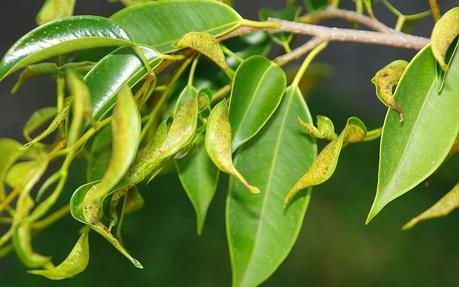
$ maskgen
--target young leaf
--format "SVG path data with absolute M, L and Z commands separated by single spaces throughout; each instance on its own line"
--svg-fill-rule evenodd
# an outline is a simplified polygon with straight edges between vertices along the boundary
M 38 25 L 42 25 L 55 20 L 73 15 L 73 12 L 75 4 L 75 0 L 46 0 L 37 16 L 36 20 Z
M 67 74 L 67 80 L 69 89 L 73 98 L 72 103 L 72 122 L 70 126 L 67 139 L 67 145 L 72 145 L 79 138 L 82 127 L 83 127 L 84 119 L 91 116 L 91 98 L 90 93 L 88 88 L 82 79 L 74 71 L 70 70 Z
M 85 77 L 85 81 L 90 90 L 92 106 L 92 111 L 93 117 L 97 120 L 101 119 L 110 111 L 114 104 L 116 95 L 123 85 L 127 85 L 132 88 L 135 85 L 148 74 L 148 72 L 143 62 L 133 48 L 129 47 L 121 47 L 106 56 L 93 67 Z M 144 47 L 140 47 L 141 51 L 150 65 L 151 70 L 155 68 L 162 62 L 162 59 L 157 51 Z
M 238 150 L 235 161 L 236 167 L 247 176 L 248 180 L 259 186 L 262 192 L 256 196 L 246 192 L 244 186 L 232 178 L 226 208 L 226 219 L 227 231 L 233 275 L 233 286 L 246 287 L 259 285 L 273 273 L 287 256 L 295 242 L 301 228 L 310 197 L 309 190 L 296 197 L 286 210 L 282 202 L 289 189 L 295 182 L 308 168 L 312 163 L 316 154 L 316 145 L 309 137 L 305 136 L 301 126 L 297 124 L 297 117 L 312 122 L 307 106 L 298 88 L 289 86 L 286 91 L 280 106 L 268 123 L 253 140 Z
M 409 229 L 413 227 L 420 222 L 426 220 L 446 216 L 450 213 L 455 209 L 459 207 L 459 183 L 450 191 L 436 203 L 431 207 L 419 215 L 412 219 L 407 223 L 403 226 L 403 230 Z
M 408 65 L 408 62 L 403 60 L 396 60 L 387 65 L 377 72 L 371 81 L 375 85 L 376 89 L 376 93 L 381 102 L 389 108 L 394 110 L 398 112 L 400 117 L 401 123 L 404 119 L 402 111 L 396 103 L 393 94 L 393 87 L 398 84 L 405 70 Z
M 162 53 L 169 53 L 178 49 L 172 46 L 178 40 L 186 34 L 190 32 L 206 32 L 216 37 L 231 31 L 239 26 L 242 19 L 231 7 L 215 1 L 197 0 L 190 0 L 186 1 L 156 1 L 142 5 L 135 6 L 126 8 L 114 14 L 111 19 L 119 24 L 126 30 L 133 41 L 156 49 Z
M 56 115 L 50 124 L 45 130 L 25 144 L 26 147 L 29 147 L 38 142 L 39 142 L 50 135 L 62 125 L 65 121 L 67 119 L 69 108 L 67 105 L 61 112 Z
M 345 127 L 338 138 L 336 138 L 332 141 L 321 151 L 308 170 L 293 186 L 289 191 L 284 200 L 285 204 L 289 203 L 294 196 L 301 190 L 311 186 L 318 185 L 328 180 L 333 174 L 336 168 L 341 150 L 346 143 L 354 143 L 362 141 L 365 137 L 367 130 L 362 121 L 355 117 L 349 118 Z
M 392 110 L 388 111 L 382 132 L 378 184 L 376 196 L 368 217 L 367 222 L 371 220 L 386 204 L 410 190 L 432 174 L 444 160 L 454 143 L 459 131 L 459 87 L 458 83 L 459 75 L 459 53 L 454 53 L 448 72 L 445 76 L 443 90 L 436 89 L 441 81 L 437 76 L 436 69 L 436 61 L 432 54 L 430 47 L 426 47 L 417 54 L 408 66 L 396 89 L 395 94 L 398 104 L 405 114 L 405 119 L 403 123 L 398 122 L 398 115 Z
M 83 207 L 83 202 L 88 201 L 86 198 L 87 193 L 94 188 L 94 186 L 98 184 L 98 181 L 85 184 L 79 187 L 73 194 L 70 201 L 70 211 L 73 217 L 77 220 L 85 224 L 88 224 L 92 229 L 98 233 L 103 237 L 123 255 L 130 260 L 133 265 L 138 268 L 142 269 L 143 267 L 139 261 L 131 256 L 129 253 L 115 237 L 109 232 L 108 228 L 99 221 L 100 216 L 101 212 L 101 207 L 99 203 L 92 203 Z
M 448 50 L 454 40 L 459 34 L 459 7 L 455 7 L 445 13 L 435 25 L 431 37 L 431 46 L 432 52 L 434 56 L 444 71 L 447 71 L 448 67 L 445 59 Z
M 0 160 L 0 203 L 6 195 L 5 192 L 4 181 L 7 173 L 10 168 L 19 157 L 23 154 L 22 145 L 19 143 L 11 139 L 1 138 L 0 141 L 0 155 L 1 153 Z
M 195 50 L 204 55 L 210 59 L 217 64 L 220 68 L 224 69 L 228 69 L 225 61 L 225 57 L 218 41 L 211 34 L 203 32 L 190 32 L 186 34 L 173 45 L 178 48 L 190 48 Z
M 335 140 L 338 136 L 335 134 L 333 122 L 327 117 L 326 116 L 318 115 L 317 118 L 317 126 L 316 128 L 313 124 L 303 121 L 302 119 L 298 119 L 300 125 L 304 127 L 309 136 L 313 138 L 332 140 Z
M 206 214 L 217 188 L 219 175 L 219 171 L 209 157 L 206 151 L 203 137 L 201 137 L 185 157 L 176 161 L 177 172 L 182 185 L 186 192 L 195 210 L 196 216 L 198 234 L 202 234 L 202 229 L 204 225 Z
M 56 116 L 57 110 L 55 107 L 46 107 L 44 108 L 38 109 L 38 110 L 34 112 L 25 124 L 23 128 L 23 134 L 25 139 L 29 141 L 33 140 L 32 139 L 30 135 L 32 133 L 35 131 L 44 124 L 52 119 Z
M 52 280 L 61 280 L 73 277 L 78 274 L 83 272 L 86 268 L 88 264 L 89 260 L 89 244 L 88 239 L 89 229 L 85 228 L 82 232 L 77 242 L 67 257 L 64 261 L 54 268 L 39 270 L 33 270 L 29 271 L 29 273 L 46 277 Z
M 98 202 L 113 189 L 125 174 L 135 157 L 140 138 L 140 131 L 141 127 L 140 116 L 134 99 L 129 89 L 125 85 L 118 94 L 117 101 L 113 114 L 112 127 L 112 136 L 113 140 L 111 160 L 103 177 L 100 182 L 88 193 L 85 199 L 84 205 L 88 204 L 92 201 Z
M 217 167 L 222 171 L 236 178 L 252 193 L 259 193 L 260 191 L 257 187 L 250 184 L 246 180 L 235 167 L 233 163 L 231 149 L 231 126 L 228 117 L 228 105 L 226 100 L 224 100 L 214 107 L 209 115 L 205 139 L 205 146 L 209 156 Z
M 254 56 L 247 59 L 240 65 L 235 74 L 233 82 L 229 112 L 229 118 L 232 130 L 232 149 L 233 151 L 253 137 L 263 126 L 274 112 L 279 104 L 286 87 L 286 78 L 282 69 L 265 57 L 261 56 Z
M 89 149 L 90 156 L 88 161 L 87 168 L 87 172 L 86 176 L 87 182 L 90 182 L 102 179 L 102 178 L 106 171 L 111 159 L 112 153 L 112 129 L 110 126 L 106 126 L 99 131 L 96 135 Z
M 14 230 L 12 239 L 13 243 L 16 253 L 23 264 L 28 267 L 31 268 L 52 267 L 51 257 L 47 257 L 40 254 L 36 253 L 33 249 L 31 242 L 32 239 L 30 222 L 27 220 L 23 221 L 14 225 Z M 29 203 L 30 209 L 33 205 L 32 199 L 28 196 L 27 196 Z
M 112 21 L 103 17 L 93 16 L 75 16 L 51 22 L 35 29 L 24 36 L 15 43 L 7 52 L 0 63 L 0 80 L 4 79 L 8 75 L 26 66 L 58 55 L 75 51 L 97 47 L 115 46 L 132 45 L 128 36 L 124 30 L 118 25 Z

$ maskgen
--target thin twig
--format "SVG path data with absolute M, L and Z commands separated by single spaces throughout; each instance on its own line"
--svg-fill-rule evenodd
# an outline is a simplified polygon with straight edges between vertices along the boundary
M 439 6 L 438 5 L 437 0 L 429 0 L 429 5 L 432 12 L 433 17 L 435 21 L 435 22 L 439 20 L 441 15 L 440 12 Z
M 340 9 L 332 7 L 328 7 L 327 9 L 318 11 L 308 15 L 299 18 L 299 22 L 312 23 L 316 23 L 324 20 L 333 19 L 341 19 L 349 22 L 356 23 L 366 26 L 376 31 L 387 33 L 393 32 L 395 33 L 398 32 L 380 22 L 376 19 L 360 14 L 354 11 Z
M 296 60 L 300 58 L 305 54 L 316 47 L 322 43 L 327 41 L 319 37 L 315 37 L 313 38 L 289 53 L 276 57 L 273 61 L 279 65 L 283 66 L 284 65 L 292 61 Z

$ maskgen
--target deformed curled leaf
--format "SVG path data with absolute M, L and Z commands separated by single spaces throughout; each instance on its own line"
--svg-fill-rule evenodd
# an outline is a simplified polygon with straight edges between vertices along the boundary
M 77 275 L 85 270 L 88 264 L 89 260 L 89 244 L 88 240 L 89 228 L 85 228 L 81 233 L 79 239 L 69 254 L 63 262 L 56 266 L 48 269 L 38 270 L 33 270 L 29 271 L 29 273 L 46 277 L 53 280 L 61 280 L 73 277 Z
M 348 143 L 356 143 L 362 141 L 365 137 L 367 130 L 363 122 L 355 117 L 349 118 L 345 127 L 339 136 L 324 147 L 308 170 L 295 184 L 290 190 L 284 200 L 285 204 L 289 203 L 294 196 L 301 190 L 311 186 L 318 185 L 328 180 L 333 174 L 336 168 L 341 151 L 344 145 Z
M 403 227 L 404 230 L 409 229 L 413 227 L 420 222 L 426 220 L 445 216 L 452 212 L 454 209 L 459 208 L 459 183 L 454 186 L 452 190 L 450 191 L 431 207 L 419 215 L 412 219 L 407 223 Z
M 28 65 L 62 54 L 80 50 L 98 47 L 117 46 L 132 46 L 130 39 L 124 30 L 117 24 L 110 20 L 103 17 L 93 16 L 73 16 L 48 23 L 33 30 L 17 41 L 7 52 L 0 63 L 0 81 L 10 74 Z
M 32 114 L 25 124 L 23 128 L 23 134 L 25 138 L 29 141 L 33 140 L 32 139 L 30 135 L 32 133 L 35 131 L 44 124 L 52 119 L 56 116 L 57 110 L 55 107 L 46 107 L 37 110 Z
M 70 16 L 73 14 L 75 3 L 76 0 L 46 0 L 37 16 L 36 20 L 38 25 L 42 25 L 54 20 Z
M 72 103 L 72 122 L 70 126 L 67 139 L 67 145 L 71 145 L 77 140 L 79 136 L 84 123 L 85 118 L 91 117 L 91 98 L 89 90 L 87 86 L 77 73 L 72 70 L 70 70 L 67 75 L 67 80 L 69 89 L 73 98 Z
M 4 181 L 8 171 L 17 159 L 23 154 L 22 146 L 19 142 L 13 141 L 15 140 L 4 138 L 0 138 L 0 155 L 1 153 L 0 160 L 0 202 L 5 196 L 5 192 Z
M 330 118 L 329 118 L 325 116 L 319 115 L 318 114 L 316 123 L 317 127 L 310 123 L 306 122 L 299 118 L 298 120 L 300 125 L 304 127 L 309 136 L 313 138 L 332 140 L 336 139 L 338 137 L 337 136 L 334 130 L 334 126 L 333 123 Z
M 448 65 L 445 58 L 448 50 L 454 40 L 459 34 L 459 7 L 455 7 L 445 13 L 435 25 L 431 37 L 431 46 L 432 52 L 437 61 L 440 65 L 443 70 L 446 71 L 448 70 Z
M 23 146 L 28 147 L 29 147 L 38 142 L 39 142 L 44 139 L 50 135 L 55 131 L 64 123 L 67 118 L 69 109 L 69 106 L 66 106 L 57 114 L 46 129 Z M 31 121 L 28 129 L 32 126 L 33 126 Z M 35 119 L 30 118 L 32 119 L 31 120 L 39 119 L 34 117 Z M 42 120 L 41 118 L 40 121 Z
M 228 69 L 225 61 L 225 57 L 219 43 L 214 36 L 208 33 L 202 32 L 190 32 L 186 34 L 173 45 L 180 48 L 190 48 L 195 50 L 204 55 L 210 59 L 217 64 L 220 68 L 224 69 Z
M 402 122 L 404 118 L 402 111 L 396 103 L 394 98 L 393 91 L 393 87 L 398 84 L 405 70 L 409 63 L 404 60 L 397 60 L 390 63 L 377 72 L 371 81 L 375 85 L 376 89 L 377 96 L 383 104 L 392 109 L 398 112 L 400 117 L 400 121 Z
M 205 139 L 205 145 L 209 156 L 217 167 L 222 171 L 238 179 L 251 193 L 259 193 L 260 191 L 256 186 L 250 185 L 247 181 L 236 169 L 233 163 L 231 148 L 231 126 L 228 117 L 228 104 L 226 100 L 224 100 L 214 107 L 209 115 Z

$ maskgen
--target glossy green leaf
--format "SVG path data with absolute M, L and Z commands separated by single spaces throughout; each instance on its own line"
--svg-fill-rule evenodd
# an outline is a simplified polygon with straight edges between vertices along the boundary
M 261 56 L 253 56 L 244 61 L 236 71 L 233 82 L 229 114 L 229 118 L 232 130 L 232 149 L 233 151 L 253 137 L 263 126 L 274 112 L 279 104 L 286 87 L 286 78 L 282 69 L 265 57 Z
M 93 117 L 98 120 L 105 116 L 109 112 L 113 106 L 115 101 L 115 96 L 124 84 L 132 87 L 136 84 L 148 74 L 146 67 L 134 49 L 130 47 L 122 47 L 105 56 L 98 64 L 97 63 L 85 77 L 85 81 L 89 88 L 91 97 Z M 153 70 L 157 66 L 163 61 L 157 51 L 148 48 L 142 47 L 142 52 Z
M 112 136 L 113 140 L 112 147 L 112 154 L 110 162 L 101 180 L 86 196 L 84 205 L 88 204 L 93 201 L 98 202 L 114 188 L 122 178 L 135 158 L 140 139 L 140 133 L 141 127 L 140 116 L 134 99 L 132 93 L 125 85 L 118 94 L 117 98 L 117 102 L 114 109 L 112 123 Z
M 259 12 L 259 16 L 262 21 L 266 21 L 270 18 L 275 18 L 282 19 L 290 21 L 295 21 L 298 16 L 300 12 L 300 8 L 295 4 L 286 7 L 280 10 L 273 10 L 265 7 L 261 8 Z M 293 37 L 293 33 L 280 32 L 282 33 L 269 34 L 275 42 L 283 46 L 288 46 L 291 41 Z
M 72 98 L 72 122 L 69 129 L 67 140 L 67 145 L 72 145 L 79 138 L 85 119 L 91 117 L 91 97 L 90 92 L 87 86 L 83 80 L 77 73 L 71 70 L 67 74 L 67 81 L 68 85 Z
M 29 273 L 46 277 L 53 280 L 61 280 L 73 277 L 77 275 L 85 270 L 88 264 L 89 260 L 89 243 L 88 239 L 89 229 L 85 228 L 82 232 L 77 242 L 69 254 L 64 261 L 54 268 L 47 269 L 41 270 L 35 270 L 29 271 Z
M 403 123 L 399 122 L 397 114 L 390 109 L 387 113 L 382 133 L 377 193 L 368 217 L 367 222 L 371 220 L 386 204 L 410 190 L 432 174 L 444 160 L 454 143 L 459 132 L 459 54 L 455 53 L 450 63 L 449 69 L 444 78 L 443 88 L 439 91 L 438 87 L 441 83 L 441 79 L 437 77 L 436 68 L 436 62 L 431 51 L 430 47 L 426 47 L 415 56 L 407 68 L 395 91 L 395 96 L 400 107 L 404 111 L 405 119 Z
M 247 179 L 260 187 L 262 193 L 255 195 L 246 192 L 244 186 L 234 179 L 230 179 L 230 189 L 227 201 L 226 214 L 227 233 L 233 272 L 233 286 L 247 287 L 260 285 L 264 281 L 276 270 L 291 250 L 299 233 L 310 197 L 310 191 L 306 190 L 291 203 L 288 208 L 284 209 L 283 201 L 289 189 L 302 174 L 311 166 L 316 154 L 316 146 L 309 137 L 305 136 L 301 126 L 297 122 L 298 116 L 308 122 L 312 122 L 307 106 L 298 88 L 289 86 L 286 91 L 280 106 L 269 122 L 255 138 L 237 152 L 235 163 L 236 167 L 243 173 L 247 175 Z
M 129 253 L 115 237 L 110 233 L 108 229 L 104 224 L 99 221 L 101 213 L 101 209 L 99 203 L 87 205 L 83 209 L 82 207 L 84 201 L 87 201 L 86 196 L 88 192 L 94 188 L 99 182 L 98 181 L 85 184 L 79 187 L 73 194 L 70 201 L 70 211 L 73 217 L 77 220 L 85 224 L 88 224 L 91 228 L 102 236 L 114 247 L 123 255 L 132 262 L 133 265 L 138 268 L 144 268 L 139 261 L 131 256 Z
M 52 21 L 73 15 L 73 12 L 75 4 L 75 0 L 46 0 L 38 14 L 36 20 L 38 25 L 42 25 Z
M 376 89 L 376 93 L 381 102 L 388 107 L 398 112 L 400 117 L 400 122 L 404 119 L 402 110 L 399 107 L 395 101 L 393 93 L 393 87 L 398 84 L 405 70 L 409 63 L 404 60 L 397 60 L 390 63 L 377 72 L 371 81 L 375 85 Z
M 38 129 L 40 127 L 52 119 L 56 116 L 57 110 L 55 107 L 46 107 L 37 110 L 34 112 L 25 124 L 23 128 L 23 134 L 25 138 L 29 141 L 33 140 L 32 139 L 30 135 L 32 133 Z
M 205 145 L 208 155 L 217 167 L 222 171 L 236 178 L 252 193 L 258 193 L 261 191 L 255 186 L 250 184 L 244 177 L 235 167 L 233 163 L 231 148 L 231 126 L 228 117 L 228 104 L 225 99 L 213 108 L 208 118 L 205 140 Z
M 431 207 L 419 215 L 412 219 L 406 224 L 403 227 L 404 230 L 409 229 L 413 227 L 420 222 L 426 220 L 441 217 L 447 216 L 449 214 L 454 210 L 459 207 L 459 182 L 455 187 L 444 196 L 436 203 Z
M 75 51 L 97 47 L 132 45 L 127 34 L 120 26 L 106 18 L 95 16 L 75 16 L 51 22 L 35 29 L 24 36 L 15 43 L 7 52 L 0 63 L 0 80 L 4 79 L 8 75 L 26 66 L 58 55 Z
M 224 69 L 228 68 L 225 61 L 225 57 L 218 41 L 211 34 L 203 32 L 190 32 L 186 34 L 173 45 L 178 48 L 190 48 L 195 50 L 204 55 L 210 59 L 217 64 L 220 68 Z
M 308 170 L 293 186 L 289 191 L 284 201 L 287 205 L 291 200 L 299 191 L 312 186 L 321 184 L 329 179 L 333 174 L 336 168 L 341 151 L 345 144 L 363 141 L 368 131 L 362 121 L 355 117 L 349 118 L 345 127 L 339 136 L 332 141 L 326 146 L 324 147 Z
M 434 56 L 444 71 L 448 70 L 448 66 L 446 62 L 446 55 L 449 48 L 453 42 L 455 38 L 459 35 L 459 7 L 455 7 L 445 13 L 435 25 L 432 32 L 431 41 L 431 46 L 432 52 Z
M 203 0 L 178 0 L 174 1 L 158 1 L 130 7 L 123 9 L 112 16 L 111 19 L 120 24 L 127 32 L 134 42 L 155 48 L 162 53 L 167 53 L 178 49 L 172 46 L 176 41 L 189 32 L 206 32 L 216 37 L 231 31 L 239 26 L 241 22 L 241 17 L 230 7 L 226 5 L 215 1 Z
M 14 163 L 23 153 L 22 146 L 21 144 L 11 139 L 1 138 L 0 141 L 0 155 L 1 153 L 0 160 L 0 202 L 5 196 L 5 192 L 4 181 L 6 176 L 9 169 Z
M 188 196 L 194 208 L 196 216 L 198 235 L 202 233 L 207 211 L 213 198 L 217 188 L 219 175 L 219 171 L 208 155 L 205 148 L 204 139 L 201 137 L 185 157 L 176 161 L 177 171 L 180 181 Z

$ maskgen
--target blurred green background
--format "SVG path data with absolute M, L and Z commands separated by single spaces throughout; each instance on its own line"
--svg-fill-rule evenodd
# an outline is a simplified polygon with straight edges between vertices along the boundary
M 457 273 L 459 269 L 459 211 L 446 218 L 421 223 L 410 231 L 400 231 L 401 226 L 409 219 L 433 204 L 458 181 L 459 157 L 446 162 L 435 175 L 412 191 L 386 207 L 368 227 L 363 224 L 374 196 L 377 174 L 379 143 L 375 142 L 349 146 L 344 151 L 334 177 L 329 182 L 314 189 L 313 195 L 300 236 L 290 255 L 275 274 L 263 286 L 458 286 Z M 87 271 L 71 280 L 55 282 L 28 274 L 13 252 L 0 260 L 0 286 L 30 287 L 45 286 L 230 286 L 231 276 L 225 231 L 224 209 L 227 177 L 222 177 L 220 187 L 209 211 L 203 235 L 197 236 L 193 209 L 175 174 L 161 176 L 149 186 L 142 187 L 145 203 L 144 208 L 126 217 L 124 228 L 124 240 L 131 253 L 143 263 L 145 270 L 136 269 L 97 234 L 90 233 L 91 258 Z M 358 115 L 370 129 L 381 125 L 386 110 L 377 102 L 370 80 L 375 71 L 390 61 L 399 58 L 409 59 L 415 52 L 387 48 L 339 43 L 331 45 L 317 60 L 334 65 L 334 70 L 309 93 L 308 103 L 313 115 L 321 114 L 332 116 L 339 131 L 348 116 Z M 0 136 L 20 139 L 20 129 L 32 111 L 53 102 L 52 81 L 44 79 L 36 79 L 27 84 L 21 93 L 13 98 L 6 96 L 13 80 L 9 79 L 0 86 Z M 1 46 L 2 53 L 18 38 L 33 27 L 34 16 L 42 1 L 19 0 L 3 4 L 0 13 L 0 32 L 4 40 Z M 67 217 L 37 236 L 34 242 L 35 249 L 44 254 L 52 254 L 54 262 L 61 261 L 72 247 L 78 236 L 81 225 Z M 80 0 L 78 14 L 109 15 L 121 6 L 99 0 Z M 244 16 L 253 19 L 261 6 L 282 7 L 283 0 L 261 1 L 238 0 L 237 9 Z M 394 1 L 409 12 L 421 11 L 427 7 L 427 1 L 407 1 Z M 428 19 L 414 32 L 427 36 L 432 23 Z M 67 197 L 84 179 L 74 177 L 67 187 Z M 379 8 L 382 18 L 393 24 L 393 19 Z M 455 1 L 438 1 L 448 7 Z M 76 164 L 72 168 L 77 170 L 84 167 Z

